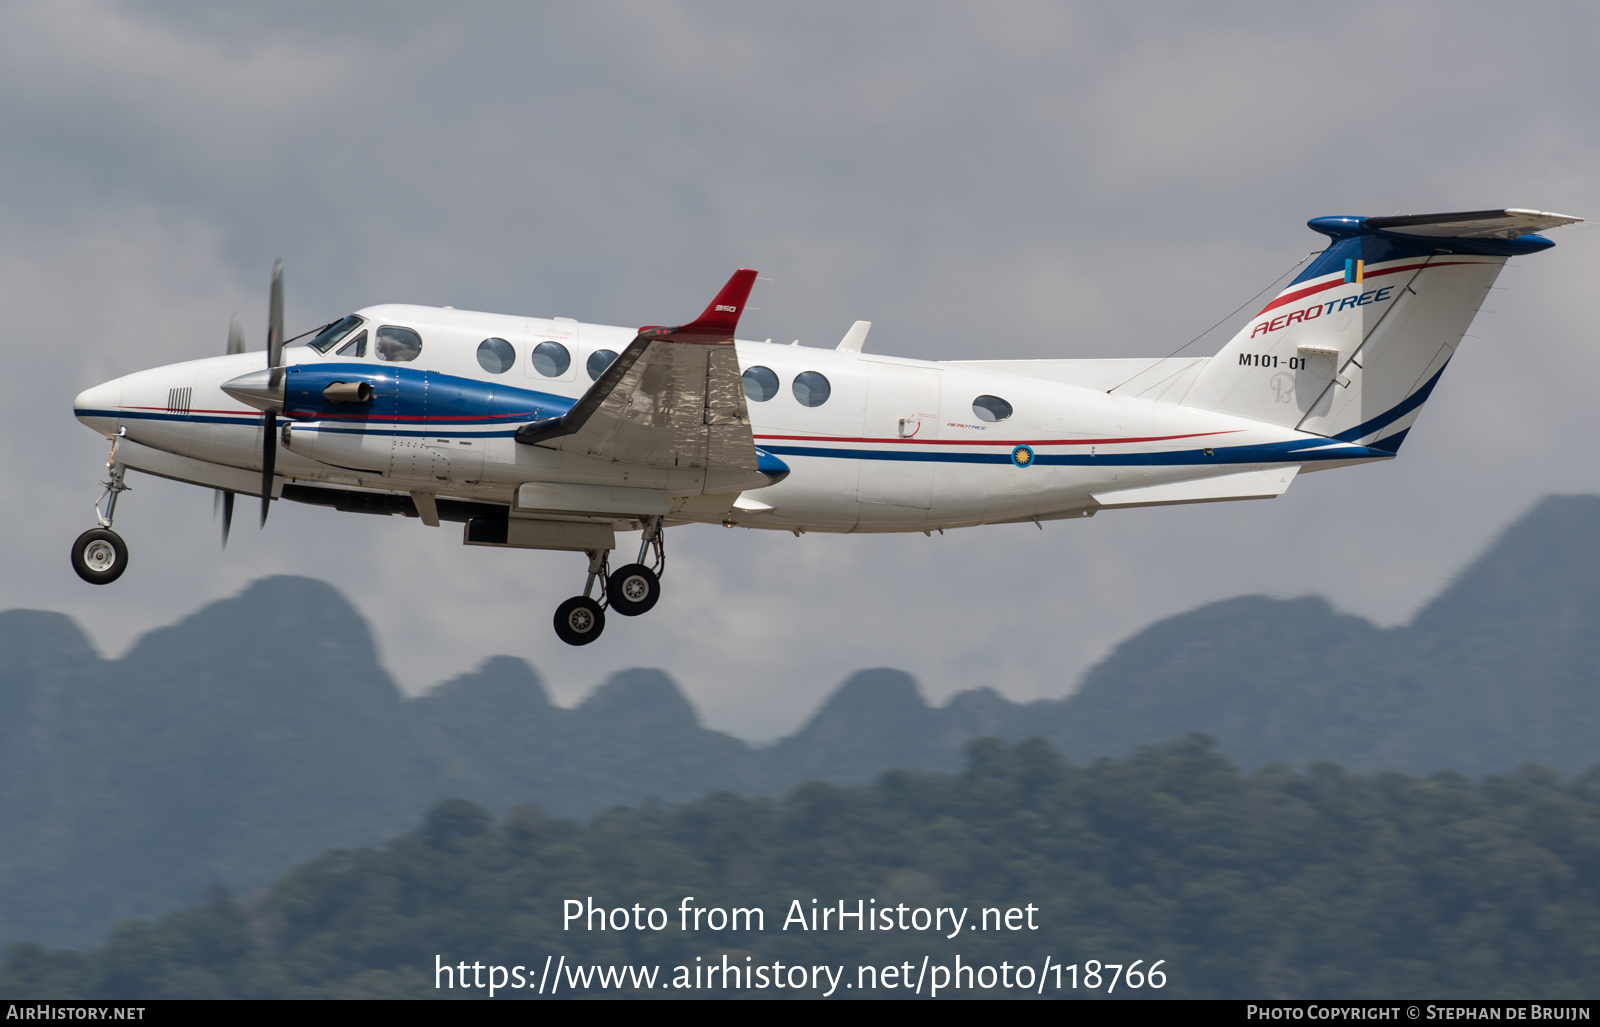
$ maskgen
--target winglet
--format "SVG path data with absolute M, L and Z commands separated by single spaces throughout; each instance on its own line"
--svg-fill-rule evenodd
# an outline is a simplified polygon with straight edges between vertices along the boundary
M 677 333 L 713 337 L 715 341 L 731 341 L 758 272 L 750 269 L 738 269 L 697 320 L 681 326 Z

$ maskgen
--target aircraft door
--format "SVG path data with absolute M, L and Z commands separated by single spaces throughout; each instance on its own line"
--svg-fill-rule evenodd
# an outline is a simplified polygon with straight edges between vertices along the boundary
M 937 439 L 942 371 L 937 369 L 862 359 L 868 371 L 868 391 L 863 435 L 876 443 L 864 452 L 860 463 L 858 493 L 861 526 L 912 526 L 925 522 L 931 505 L 935 463 L 932 448 L 921 444 L 923 439 Z

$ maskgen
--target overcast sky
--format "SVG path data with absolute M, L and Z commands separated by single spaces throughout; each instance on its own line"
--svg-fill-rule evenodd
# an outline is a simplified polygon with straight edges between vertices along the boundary
M 1087 522 L 966 529 L 938 537 L 793 535 L 693 526 L 672 531 L 664 601 L 647 618 L 613 619 L 599 644 L 572 650 L 553 638 L 551 610 L 582 585 L 581 556 L 463 548 L 458 530 L 277 503 L 264 533 L 244 506 L 227 553 L 219 552 L 210 491 L 133 475 L 116 523 L 132 550 L 128 574 L 106 589 L 82 584 L 68 567 L 69 542 L 90 526 L 107 444 L 70 415 L 75 392 L 121 373 L 224 351 L 229 314 L 240 311 L 253 349 L 263 346 L 268 270 L 283 257 L 293 333 L 376 302 L 414 302 L 632 326 L 691 317 L 739 265 L 764 274 L 740 335 L 832 347 L 856 318 L 873 321 L 869 350 L 922 358 L 1163 356 L 1207 329 L 1321 244 L 1307 218 L 1519 206 L 1600 218 L 1600 104 L 1594 77 L 1600 18 L 1587 4 L 1091 5 L 1044 3 L 141 4 L 56 0 L 0 5 L 0 295 L 5 482 L 0 602 L 73 614 L 107 654 L 268 572 L 306 573 L 336 583 L 371 620 L 396 682 L 417 692 L 501 652 L 528 658 L 567 704 L 621 667 L 658 665 L 677 677 L 710 725 L 758 740 L 790 732 L 849 671 L 882 664 L 913 671 L 932 700 L 984 684 L 1017 699 L 1065 695 L 1109 646 L 1158 618 L 1237 593 L 1325 594 L 1342 608 L 1388 624 L 1404 621 L 1505 525 L 1545 493 L 1600 490 L 1590 437 L 1598 356 L 1589 316 L 1600 231 L 1555 232 L 1558 247 L 1507 270 L 1395 463 L 1303 476 L 1277 501 L 1105 513 Z M 1237 320 L 1187 350 L 1214 353 Z

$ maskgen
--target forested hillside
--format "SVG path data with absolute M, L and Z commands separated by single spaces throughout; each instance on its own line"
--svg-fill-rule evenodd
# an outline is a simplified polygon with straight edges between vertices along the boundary
M 864 785 L 889 768 L 955 772 L 971 739 L 1042 737 L 1080 764 L 1202 731 L 1243 768 L 1328 760 L 1354 771 L 1500 773 L 1530 760 L 1571 776 L 1600 761 L 1600 496 L 1549 497 L 1512 527 L 1409 625 L 1385 630 L 1312 599 L 1230 598 L 1155 624 L 1120 645 L 1069 699 L 1017 704 L 985 687 L 931 708 L 906 673 L 880 668 L 854 674 L 796 734 L 763 748 L 709 729 L 664 671 L 641 669 L 614 675 L 573 710 L 552 705 L 535 671 L 521 660 L 498 656 L 417 700 L 404 700 L 378 661 L 367 623 L 332 586 L 305 578 L 272 577 L 143 638 L 122 658 L 105 660 L 65 615 L 15 609 L 0 616 L 0 943 L 93 944 L 118 916 L 155 916 L 191 901 L 212 881 L 247 893 L 327 848 L 376 844 L 404 830 L 437 800 L 465 797 L 497 815 L 531 801 L 556 816 L 586 818 L 615 805 L 690 801 L 720 789 L 776 797 L 808 779 Z
M 976 742 L 962 776 L 891 772 L 869 788 L 805 784 L 782 802 L 720 793 L 679 808 L 614 809 L 585 826 L 521 807 L 502 823 L 462 799 L 436 805 L 419 828 L 383 848 L 332 852 L 299 867 L 257 900 L 241 905 L 219 891 L 208 903 L 149 923 L 123 923 L 103 946 L 81 953 L 12 946 L 0 968 L 0 995 L 40 997 L 433 997 L 437 962 L 519 966 L 536 976 L 546 964 L 660 966 L 656 996 L 681 964 L 835 964 L 854 982 L 859 964 L 1016 965 L 1164 962 L 1167 997 L 1593 997 L 1600 980 L 1600 773 L 1565 785 L 1539 767 L 1477 781 L 1453 774 L 1353 776 L 1323 764 L 1302 773 L 1276 766 L 1243 776 L 1199 737 L 1123 759 L 1072 767 L 1043 742 Z M 1032 909 L 1036 929 L 957 931 L 813 931 L 783 924 L 793 901 L 809 912 L 813 900 L 911 909 L 956 908 Z M 564 899 L 590 900 L 605 908 L 661 908 L 665 930 L 563 930 Z M 678 908 L 686 895 L 695 907 L 761 907 L 765 930 L 679 930 Z M 486 991 L 450 989 L 442 997 L 484 997 Z

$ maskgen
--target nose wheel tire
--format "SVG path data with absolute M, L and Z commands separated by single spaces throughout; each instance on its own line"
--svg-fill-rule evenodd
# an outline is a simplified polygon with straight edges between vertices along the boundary
M 84 532 L 73 544 L 71 556 L 73 569 L 84 581 L 98 585 L 109 584 L 121 576 L 128 564 L 128 549 L 122 538 L 113 531 L 97 528 Z
M 607 595 L 610 609 L 624 616 L 638 616 L 650 610 L 659 600 L 661 593 L 659 578 L 650 568 L 638 563 L 624 566 L 611 575 L 607 582 Z
M 595 641 L 603 632 L 605 624 L 605 610 L 594 600 L 584 596 L 577 596 L 567 600 L 558 607 L 554 619 L 554 626 L 557 636 L 569 645 L 580 646 Z

